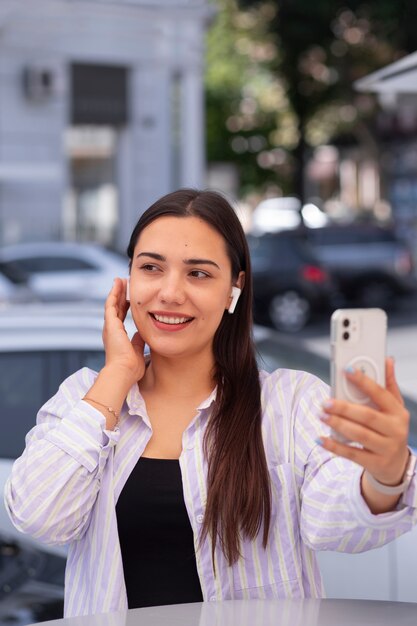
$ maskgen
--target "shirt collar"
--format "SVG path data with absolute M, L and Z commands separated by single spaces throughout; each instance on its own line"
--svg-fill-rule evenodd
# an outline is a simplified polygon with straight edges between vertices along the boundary
M 210 394 L 197 408 L 198 411 L 210 408 L 212 404 L 216 399 L 217 395 L 217 385 Z

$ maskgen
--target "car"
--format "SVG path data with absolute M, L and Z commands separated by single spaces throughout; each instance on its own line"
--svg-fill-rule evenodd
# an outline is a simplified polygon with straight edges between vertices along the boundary
M 54 394 L 62 380 L 80 367 L 87 366 L 98 371 L 104 363 L 102 340 L 103 308 L 92 304 L 72 303 L 61 304 L 49 303 L 42 305 L 37 304 L 0 310 L 0 413 L 11 417 L 0 441 L 0 485 L 2 492 L 14 460 L 23 451 L 25 435 L 34 424 L 37 411 L 44 402 Z M 62 570 L 66 555 L 66 547 L 46 546 L 15 530 L 2 503 L 0 509 L 0 538 L 4 538 L 6 552 L 20 546 L 22 558 L 14 560 L 13 568 L 22 567 L 21 577 L 16 578 L 16 587 L 10 584 L 12 574 L 11 561 L 0 557 L 0 617 L 14 615 L 13 620 L 21 625 L 52 618 L 47 611 L 62 611 Z M 417 561 L 413 558 L 417 548 L 417 528 L 389 545 L 367 553 L 352 555 L 324 552 L 318 555 L 328 597 L 382 599 L 417 601 L 417 590 L 413 587 L 417 576 Z M 262 326 L 254 326 L 258 365 L 269 372 L 281 367 L 309 371 L 326 381 L 330 380 L 328 359 L 307 349 L 299 339 Z M 57 588 L 40 586 L 34 577 L 28 577 L 27 559 L 43 559 L 45 569 L 40 571 L 56 571 Z M 406 397 L 411 416 L 409 445 L 417 449 L 417 403 Z M 129 337 L 136 331 L 130 316 L 126 324 Z M 1 581 L 6 581 L 6 595 L 1 596 Z
M 11 267 L 27 276 L 28 284 L 38 298 L 44 301 L 61 300 L 89 300 L 104 301 L 110 291 L 114 277 L 127 277 L 129 259 L 94 243 L 48 241 L 42 242 L 22 243 L 4 246 L 0 250 L 0 261 L 4 268 Z
M 275 233 L 269 233 L 258 236 L 250 233 L 247 236 L 251 258 L 254 290 L 254 319 L 259 324 L 272 324 L 276 329 L 286 332 L 296 332 L 305 326 L 315 314 L 328 310 L 334 287 L 332 277 L 315 256 L 310 247 L 300 232 L 287 230 Z
M 104 366 L 104 354 L 102 341 L 103 307 L 93 303 L 51 303 L 45 304 L 36 303 L 23 306 L 10 306 L 0 310 L 0 415 L 13 415 L 13 428 L 8 428 L 7 437 L 0 437 L 0 485 L 3 486 L 10 472 L 12 463 L 23 451 L 25 435 L 34 426 L 36 413 L 46 400 L 55 394 L 61 382 L 73 372 L 85 366 L 98 371 Z M 13 536 L 20 536 L 11 523 L 3 505 L 0 505 L 0 531 Z M 126 321 L 126 327 L 130 336 L 136 331 L 130 314 Z M 51 549 L 58 554 L 65 554 L 65 550 L 59 547 Z M 28 538 L 34 545 L 39 546 L 38 542 Z
M 63 617 L 65 567 L 66 561 L 65 557 L 56 555 L 27 543 L 22 537 L 12 539 L 0 533 L 0 624 L 10 624 L 21 626 L 31 623 L 57 619 Z
M 28 275 L 12 263 L 4 263 L 0 262 L 0 306 L 4 306 L 8 304 L 13 303 L 36 301 L 37 297 L 28 285 Z
M 338 285 L 338 297 L 335 301 L 335 306 L 353 305 L 367 307 L 378 307 L 389 309 L 394 307 L 399 297 L 416 291 L 417 283 L 412 253 L 408 245 L 398 237 L 393 229 L 375 224 L 361 222 L 348 224 L 331 224 L 315 229 L 305 228 L 306 238 L 320 262 L 332 274 Z

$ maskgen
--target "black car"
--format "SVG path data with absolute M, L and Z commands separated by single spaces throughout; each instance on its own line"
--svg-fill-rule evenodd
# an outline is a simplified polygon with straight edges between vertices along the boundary
M 302 328 L 316 312 L 327 309 L 332 292 L 333 284 L 329 274 L 315 256 L 302 233 L 295 231 L 282 231 L 277 233 L 268 233 L 260 236 L 248 235 L 248 240 L 251 256 L 254 284 L 254 316 L 256 322 L 270 324 L 282 331 L 293 332 Z
M 347 225 L 333 224 L 314 229 L 305 229 L 306 238 L 312 247 L 315 254 L 322 264 L 333 276 L 338 284 L 340 300 L 335 302 L 336 306 L 347 304 L 357 306 L 391 308 L 396 304 L 399 296 L 413 292 L 417 288 L 412 254 L 407 244 L 398 237 L 393 229 L 370 223 L 354 223 Z

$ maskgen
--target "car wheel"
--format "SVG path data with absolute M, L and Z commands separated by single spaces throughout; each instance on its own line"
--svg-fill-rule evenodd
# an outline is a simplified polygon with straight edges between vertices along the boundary
M 388 308 L 392 306 L 394 293 L 392 288 L 389 284 L 375 280 L 367 283 L 361 287 L 358 293 L 358 299 L 361 306 L 366 307 L 375 307 Z
M 308 300 L 296 291 L 291 290 L 278 294 L 271 299 L 269 306 L 269 313 L 271 321 L 278 330 L 289 332 L 296 332 L 305 326 L 311 315 L 311 306 Z

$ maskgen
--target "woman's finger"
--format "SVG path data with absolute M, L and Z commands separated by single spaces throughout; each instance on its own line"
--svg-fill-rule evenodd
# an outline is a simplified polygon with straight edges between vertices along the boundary
M 383 434 L 364 425 L 343 418 L 335 415 L 326 415 L 322 417 L 322 421 L 343 437 L 350 441 L 354 441 L 368 450 L 377 454 L 384 454 L 389 444 L 392 440 L 390 434 Z
M 346 370 L 345 374 L 349 381 L 359 389 L 383 412 L 388 413 L 395 414 L 402 405 L 393 394 L 390 389 L 386 389 L 377 383 L 358 369 L 352 371 Z
M 395 362 L 393 357 L 391 357 L 386 359 L 386 389 L 392 393 L 392 394 L 397 400 L 401 405 L 404 405 L 404 401 L 395 376 Z
M 409 452 L 406 446 L 404 446 L 388 459 L 386 454 L 382 455 L 360 447 L 345 444 L 329 437 L 321 437 L 317 441 L 323 448 L 338 456 L 348 459 L 358 464 L 369 471 L 376 479 L 385 484 L 395 484 L 403 473 L 406 462 Z
M 143 354 L 145 343 L 139 332 L 137 330 L 133 336 L 131 340 L 131 343 L 137 354 Z
M 377 461 L 378 455 L 365 449 L 358 447 L 342 443 L 330 437 L 321 437 L 317 441 L 322 447 L 336 455 L 350 460 L 366 468 L 371 467 Z
M 126 300 L 125 294 L 126 284 L 126 279 L 116 278 L 114 281 L 112 288 L 106 300 L 105 307 L 105 320 L 109 321 L 114 315 L 123 322 L 129 308 L 129 304 Z
M 395 414 L 387 414 L 366 405 L 359 405 L 340 400 L 330 399 L 323 406 L 323 421 L 325 421 L 324 415 L 329 417 L 329 423 L 333 422 L 337 419 L 348 422 L 355 423 L 387 437 L 397 437 L 402 438 L 408 434 L 408 426 L 409 416 L 407 411 L 403 406 L 398 404 Z M 333 423 L 329 424 L 333 427 Z

